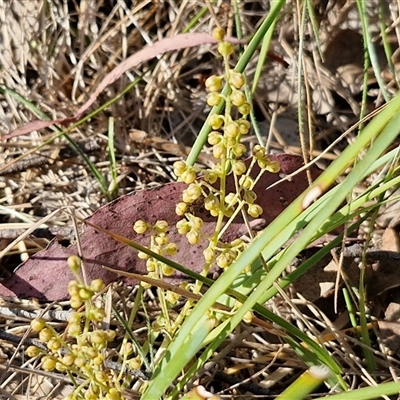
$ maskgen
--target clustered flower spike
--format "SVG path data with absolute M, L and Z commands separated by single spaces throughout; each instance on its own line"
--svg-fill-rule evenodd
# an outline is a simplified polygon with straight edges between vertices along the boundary
M 205 86 L 208 91 L 207 103 L 211 108 L 225 104 L 224 112 L 218 113 L 214 110 L 206 121 L 210 128 L 207 140 L 213 156 L 218 161 L 213 168 L 201 171 L 202 179 L 195 179 L 195 169 L 180 161 L 174 164 L 174 172 L 180 181 L 186 182 L 189 186 L 183 191 L 182 200 L 176 207 L 176 214 L 183 218 L 176 225 L 177 230 L 180 234 L 185 235 L 189 243 L 196 245 L 203 239 L 207 239 L 211 244 L 202 252 L 207 265 L 215 262 L 220 268 L 225 268 L 231 264 L 238 255 L 238 251 L 230 251 L 225 247 L 222 251 L 217 231 L 211 238 L 206 238 L 202 233 L 202 228 L 192 213 L 192 205 L 200 201 L 204 204 L 204 208 L 214 217 L 219 220 L 229 218 L 238 213 L 238 208 L 242 208 L 250 217 L 256 218 L 262 215 L 263 210 L 256 202 L 257 197 L 253 189 L 257 181 L 250 174 L 252 168 L 257 162 L 261 169 L 276 172 L 280 166 L 270 161 L 266 154 L 265 149 L 260 146 L 255 146 L 253 153 L 255 161 L 249 164 L 243 160 L 247 150 L 242 141 L 242 137 L 250 132 L 251 127 L 248 117 L 251 110 L 251 105 L 247 98 L 246 91 L 246 80 L 244 74 L 230 67 L 229 58 L 233 51 L 233 44 L 224 41 L 225 32 L 220 28 L 215 28 L 212 35 L 218 42 L 218 50 L 224 61 L 225 70 L 223 74 L 213 74 L 206 79 Z M 232 174 L 237 184 L 238 193 L 226 193 L 226 176 Z M 223 225 L 219 224 L 221 230 Z
M 251 126 L 248 117 L 251 111 L 251 105 L 246 94 L 246 80 L 244 74 L 230 67 L 229 56 L 235 51 L 232 43 L 224 41 L 225 31 L 218 27 L 213 30 L 213 36 L 218 42 L 218 52 L 222 57 L 225 69 L 223 75 L 211 75 L 204 83 L 208 91 L 207 104 L 214 109 L 206 121 L 211 129 L 207 139 L 217 163 L 212 169 L 200 170 L 181 161 L 174 163 L 173 170 L 177 179 L 187 185 L 182 195 L 182 200 L 175 206 L 176 214 L 181 217 L 175 227 L 178 233 L 185 236 L 190 244 L 195 245 L 207 243 L 202 253 L 205 261 L 203 275 L 207 274 L 211 266 L 216 265 L 222 268 L 228 268 L 246 248 L 247 244 L 240 238 L 225 243 L 221 238 L 226 227 L 241 211 L 254 218 L 261 217 L 263 210 L 256 202 L 257 198 L 254 187 L 259 177 L 252 177 L 250 173 L 256 163 L 261 169 L 261 173 L 266 170 L 275 173 L 279 171 L 279 164 L 270 160 L 264 148 L 258 145 L 253 148 L 253 160 L 249 163 L 242 160 L 247 150 L 241 139 L 250 132 Z M 32 331 L 38 332 L 39 339 L 47 344 L 48 351 L 45 355 L 39 347 L 29 346 L 26 352 L 29 357 L 42 356 L 41 363 L 43 369 L 50 372 L 54 370 L 65 372 L 83 382 L 67 400 L 93 400 L 97 399 L 122 400 L 124 389 L 130 387 L 133 377 L 129 374 L 111 372 L 106 363 L 107 349 L 116 336 L 116 330 L 100 328 L 106 317 L 105 306 L 101 296 L 105 288 L 104 281 L 97 279 L 85 285 L 78 272 L 83 262 L 76 256 L 71 256 L 66 262 L 76 277 L 68 286 L 71 308 L 75 310 L 70 315 L 65 334 L 61 335 L 43 319 L 37 319 L 31 322 Z M 170 228 L 167 221 L 159 220 L 153 224 L 139 219 L 132 226 L 137 235 L 148 234 L 150 242 L 149 248 L 138 252 L 138 258 L 145 262 L 149 277 L 157 279 L 172 275 L 175 269 L 159 260 L 173 256 L 178 252 L 177 244 L 170 242 L 168 232 Z M 167 290 L 160 298 L 161 311 L 151 326 L 154 332 L 163 330 L 172 336 L 178 325 L 172 328 L 169 307 L 177 302 L 181 295 Z M 139 370 L 143 361 L 135 352 L 135 347 L 125 337 L 118 354 L 124 365 Z M 214 235 L 207 237 L 203 231 L 204 221 L 195 213 L 198 203 L 216 219 Z M 235 192 L 228 192 L 227 175 L 235 182 Z M 193 290 L 197 284 L 184 282 L 180 285 L 183 290 Z M 250 311 L 245 318 L 249 323 L 253 317 Z M 249 264 L 243 272 L 248 274 L 252 268 Z M 225 104 L 224 113 L 215 112 Z M 152 285 L 142 282 L 142 286 L 147 287 Z M 189 306 L 185 312 L 190 312 L 190 301 Z M 197 178 L 201 173 L 202 179 Z
M 76 256 L 70 256 L 67 263 L 77 277 L 77 279 L 69 282 L 68 291 L 71 297 L 71 307 L 77 309 L 69 315 L 66 334 L 59 334 L 54 327 L 41 318 L 36 319 L 31 322 L 32 331 L 38 332 L 39 340 L 47 345 L 47 351 L 32 345 L 27 348 L 26 353 L 29 357 L 37 357 L 42 355 L 41 362 L 42 369 L 49 372 L 55 371 L 66 372 L 75 376 L 84 383 L 77 386 L 73 392 L 66 398 L 70 400 L 85 399 L 123 400 L 122 392 L 129 387 L 133 379 L 127 374 L 119 375 L 110 370 L 106 363 L 106 350 L 115 339 L 116 335 L 116 330 L 100 328 L 106 316 L 104 302 L 98 297 L 105 288 L 104 282 L 100 279 L 96 279 L 86 285 L 80 280 L 78 271 L 82 264 L 80 259 Z M 132 344 L 121 348 L 120 356 L 126 359 L 126 364 L 130 365 L 133 359 L 136 367 L 140 369 L 140 364 L 132 351 Z
M 169 225 L 167 221 L 163 220 L 156 221 L 154 225 L 149 224 L 141 220 L 135 222 L 133 228 L 137 234 L 143 234 L 147 232 L 150 232 L 151 243 L 148 249 L 161 256 L 168 257 L 175 255 L 178 250 L 176 243 L 170 242 L 168 235 Z M 139 252 L 137 256 L 141 259 L 146 260 L 146 267 L 149 277 L 156 279 L 162 279 L 163 276 L 169 276 L 174 273 L 174 269 L 154 257 L 143 252 Z M 177 214 L 186 212 L 187 205 L 185 202 L 177 203 L 176 210 Z M 192 183 L 189 187 L 190 189 L 186 196 L 189 200 L 193 199 L 189 196 L 195 196 L 197 184 Z M 142 282 L 142 286 L 146 287 L 150 287 L 149 283 Z M 184 168 L 181 168 L 181 171 L 188 171 Z M 182 166 L 180 163 L 178 169 Z

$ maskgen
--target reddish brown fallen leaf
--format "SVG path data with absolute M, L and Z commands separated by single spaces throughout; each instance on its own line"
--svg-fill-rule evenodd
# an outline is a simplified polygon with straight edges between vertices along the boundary
M 80 119 L 86 111 L 95 101 L 100 93 L 109 85 L 116 81 L 122 74 L 136 66 L 157 56 L 173 50 L 177 50 L 209 44 L 214 44 L 218 42 L 209 34 L 204 33 L 187 33 L 165 38 L 157 42 L 140 50 L 126 59 L 105 76 L 87 101 L 80 107 L 78 111 L 73 117 L 51 120 L 47 121 L 37 120 L 32 121 L 23 126 L 18 128 L 7 134 L 2 136 L 3 140 L 23 135 L 33 131 L 45 128 L 55 124 L 67 125 Z M 239 39 L 226 37 L 225 40 L 234 43 L 242 43 Z
M 149 245 L 148 235 L 138 235 L 131 229 L 136 220 L 142 219 L 152 224 L 161 219 L 166 220 L 172 228 L 180 218 L 175 213 L 175 204 L 181 200 L 181 194 L 186 185 L 182 183 L 171 183 L 156 189 L 138 191 L 121 197 L 113 202 L 102 207 L 87 219 L 91 223 L 135 241 L 142 245 Z M 68 256 L 78 254 L 77 245 L 65 248 L 54 239 L 47 248 L 37 253 L 19 267 L 12 277 L 1 282 L 0 289 L 0 296 L 17 296 L 21 298 L 35 297 L 52 301 L 67 298 L 67 284 L 73 277 L 66 264 Z M 142 274 L 147 274 L 144 261 L 138 258 L 136 250 L 128 247 L 97 231 L 87 225 L 80 238 L 84 259 L 89 260 L 85 263 L 89 280 L 100 277 L 107 283 L 120 279 L 128 283 L 135 283 L 128 279 L 118 277 L 115 273 L 102 269 L 101 264 L 120 270 Z M 303 165 L 301 157 L 284 154 L 270 156 L 281 164 L 281 174 L 265 173 L 256 186 L 255 191 L 258 196 L 258 203 L 265 209 L 262 217 L 268 225 L 283 209 L 308 187 L 306 173 L 302 172 L 270 189 L 265 189 L 279 180 L 281 175 L 293 173 Z M 171 228 L 169 233 L 171 241 L 177 243 L 179 251 L 173 260 L 194 271 L 199 272 L 203 269 L 202 252 L 206 244 L 206 240 L 195 246 L 189 245 L 185 237 L 176 233 L 175 229 Z M 238 219 L 228 228 L 223 240 L 231 240 L 246 233 L 243 223 Z M 203 209 L 197 209 L 196 214 L 202 217 L 205 222 L 203 231 L 205 235 L 214 234 L 215 220 Z M 182 280 L 182 274 L 178 272 L 168 281 L 174 284 Z M 314 178 L 320 173 L 317 167 L 311 167 Z M 233 188 L 233 183 L 226 186 Z

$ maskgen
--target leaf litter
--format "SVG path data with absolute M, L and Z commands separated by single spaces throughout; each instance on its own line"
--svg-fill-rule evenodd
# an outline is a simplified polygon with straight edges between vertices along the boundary
M 14 130 L 7 134 L 3 135 L 3 139 L 8 139 L 24 135 L 36 130 L 41 130 L 55 124 L 66 126 L 79 120 L 93 103 L 94 103 L 99 95 L 105 88 L 113 83 L 126 72 L 139 65 L 166 52 L 184 49 L 191 47 L 197 47 L 206 44 L 216 44 L 217 42 L 210 34 L 202 33 L 190 33 L 186 34 L 182 34 L 169 38 L 165 38 L 156 42 L 152 46 L 147 46 L 129 57 L 121 63 L 116 66 L 113 70 L 104 77 L 90 97 L 78 110 L 74 116 L 65 118 L 60 118 L 47 121 L 38 120 L 32 121 L 21 127 Z M 238 39 L 226 37 L 225 40 L 234 43 L 241 43 Z
M 127 139 L 132 128 L 142 130 L 179 144 L 184 143 L 189 146 L 203 114 L 197 110 L 203 110 L 204 98 L 202 94 L 201 77 L 216 69 L 214 61 L 206 56 L 202 45 L 185 53 L 181 63 L 177 63 L 174 54 L 165 53 L 163 59 L 175 75 L 169 75 L 161 67 L 149 87 L 139 85 L 136 93 L 140 97 L 127 96 L 109 110 L 113 116 L 119 116 L 117 148 L 119 155 L 121 181 L 120 194 L 136 191 L 106 206 L 98 193 L 97 186 L 88 175 L 86 168 L 76 160 L 70 162 L 59 159 L 51 166 L 29 166 L 28 170 L 2 179 L 10 206 L 21 210 L 21 216 L 30 219 L 73 204 L 79 217 L 136 240 L 131 227 L 139 212 L 130 209 L 132 204 L 150 201 L 158 207 L 165 202 L 153 198 L 155 193 L 161 193 L 162 198 L 178 197 L 181 184 L 169 184 L 160 188 L 155 187 L 171 180 L 169 165 L 183 154 L 163 144 L 156 150 L 148 142 L 141 148 Z M 22 41 L 14 55 L 12 46 L 0 53 L 14 57 L 4 75 L 4 82 L 28 98 L 38 102 L 51 116 L 50 121 L 36 121 L 32 128 L 23 124 L 34 119 L 33 115 L 21 109 L 14 100 L 3 95 L 0 121 L 4 137 L 18 125 L 27 131 L 44 128 L 55 122 L 70 124 L 80 112 L 86 113 L 96 100 L 102 103 L 110 98 L 118 81 L 111 83 L 116 71 L 101 79 L 102 71 L 116 64 L 123 65 L 131 51 L 136 54 L 142 48 L 149 54 L 140 34 L 144 29 L 119 30 L 118 24 L 112 25 L 113 18 L 103 18 L 104 26 L 99 26 L 93 15 L 102 16 L 104 12 L 96 5 L 85 14 L 71 12 L 69 19 L 73 25 L 74 15 L 78 15 L 82 29 L 76 38 L 56 21 L 68 20 L 62 9 L 55 7 L 53 11 L 60 14 L 51 22 L 57 29 L 47 29 L 36 41 L 55 42 L 56 34 L 64 35 L 63 46 L 54 45 L 54 59 L 61 60 L 52 73 L 47 73 L 39 66 L 49 65 L 45 46 L 42 54 L 36 54 L 29 45 L 33 31 L 39 27 L 32 23 L 37 12 L 46 8 L 35 7 L 24 14 L 10 1 L 6 22 L 15 17 L 23 28 L 20 36 L 15 35 L 15 41 Z M 313 157 L 319 154 L 355 121 L 359 110 L 360 80 L 360 65 L 324 65 L 328 71 L 315 65 L 311 52 L 303 54 L 306 68 L 304 78 L 312 89 L 313 104 L 308 104 L 308 111 L 315 122 L 314 131 L 315 146 L 310 153 Z M 295 26 L 289 11 L 282 21 L 282 36 L 272 44 L 279 55 L 284 45 L 285 58 L 290 60 L 288 69 L 284 71 L 278 63 L 267 62 L 255 99 L 262 129 L 270 134 L 268 141 L 273 151 L 289 151 L 301 154 L 297 135 L 293 135 L 291 124 L 285 123 L 284 115 L 294 115 L 291 121 L 297 123 L 296 90 L 291 77 L 296 68 L 295 43 L 290 27 Z M 65 258 L 74 247 L 64 247 L 56 238 L 43 250 L 34 255 L 16 271 L 14 276 L 3 281 L 19 293 L 19 307 L 41 308 L 38 303 L 22 304 L 23 297 L 62 299 L 66 294 L 55 288 L 54 281 L 61 282 L 65 279 Z M 398 349 L 398 311 L 396 259 L 371 262 L 371 280 L 376 286 L 369 293 L 373 315 L 378 317 L 384 344 L 390 348 L 390 355 L 396 356 Z M 343 35 L 333 33 L 348 29 L 355 38 L 359 35 L 353 5 L 345 1 L 330 5 L 317 1 L 321 34 L 331 39 L 329 52 L 343 54 L 338 41 Z M 307 289 L 316 287 L 313 306 L 305 301 L 304 313 L 313 319 L 316 313 L 320 324 L 326 323 L 323 313 L 328 314 L 337 327 L 348 326 L 348 321 L 341 325 L 337 314 L 331 312 L 333 300 L 329 290 L 321 293 L 319 285 L 337 273 L 338 267 L 330 258 L 320 267 L 326 274 L 309 279 L 302 289 L 294 290 L 291 294 L 298 301 L 301 296 L 308 298 Z M 123 247 L 108 237 L 86 226 L 81 236 L 84 253 L 104 262 L 113 260 L 112 267 L 130 270 L 135 251 L 129 248 L 116 265 L 111 253 L 120 253 Z M 264 359 L 263 385 L 276 393 L 305 368 L 292 353 L 284 358 Z M 73 132 L 76 140 L 96 136 L 102 140 L 103 148 L 92 157 L 99 166 L 103 164 L 107 142 L 104 134 L 107 121 L 93 118 L 91 122 Z M 41 142 L 41 138 L 34 132 L 20 145 L 14 141 L 21 132 L 17 130 L 9 141 L 10 147 L 2 147 L 2 162 L 10 159 Z M 241 340 L 235 351 L 244 351 L 242 346 L 259 346 L 256 350 L 268 356 L 281 347 L 273 335 L 269 335 L 267 343 L 255 339 L 260 332 L 252 332 Z M 253 30 L 262 5 L 255 2 L 247 2 L 243 6 L 244 29 L 250 34 Z M 156 12 L 161 19 L 170 17 L 174 11 L 156 10 L 154 4 L 147 6 L 138 2 L 138 20 L 151 32 L 154 26 L 146 25 L 146 15 Z M 354 361 L 342 354 L 340 346 L 336 347 L 336 354 L 351 371 L 360 371 L 358 353 L 343 342 Z M 395 223 L 389 229 L 384 224 L 379 225 L 377 247 L 383 251 L 399 252 L 395 246 L 378 247 L 380 238 L 391 228 L 394 240 L 398 240 L 398 229 Z M 292 309 L 284 302 L 280 304 L 277 296 L 277 303 L 273 307 L 277 314 L 302 322 Z M 349 132 L 338 146 L 323 155 L 326 160 L 334 159 L 338 151 L 352 141 L 353 132 Z M 83 32 L 94 42 L 102 45 L 91 47 L 89 56 L 78 51 L 86 47 L 73 46 L 84 38 Z M 169 34 L 162 33 L 151 36 L 155 44 L 160 37 L 174 36 L 173 32 L 179 22 L 179 16 L 164 25 Z M 37 249 L 38 239 L 32 238 L 30 242 L 26 240 L 18 251 L 22 255 Z M 106 11 L 106 15 L 127 15 L 123 0 Z M 89 273 L 104 273 L 109 282 L 119 278 L 104 271 L 98 263 L 89 264 Z M 279 203 L 271 208 L 276 213 L 295 196 L 295 191 L 279 197 Z M 390 368 L 396 371 L 397 361 L 382 353 L 376 356 L 381 364 L 391 363 Z M 380 101 L 371 78 L 370 107 L 377 107 Z M 70 217 L 61 215 L 55 222 L 56 227 L 69 227 Z M 39 75 L 34 87 L 20 79 L 20 75 Z M 92 92 L 92 97 L 80 107 L 72 99 L 76 91 L 80 100 Z M 74 57 L 82 60 L 80 73 L 66 76 L 65 71 L 77 71 Z M 119 210 L 127 215 L 128 224 L 111 216 Z M 106 30 L 122 40 L 113 41 L 100 37 Z M 230 234 L 242 234 L 243 230 L 238 222 Z M 1 261 L 12 265 L 20 264 L 11 256 Z M 249 351 L 249 363 L 259 372 L 257 359 L 252 359 Z M 185 261 L 194 268 L 199 264 L 189 256 Z M 43 253 L 46 257 L 63 258 L 58 260 L 39 259 Z M 11 214 L 4 218 L 11 224 L 15 214 Z M 108 253 L 99 248 L 104 241 L 107 245 Z M 126 289 L 124 285 L 115 288 L 115 294 Z M 378 8 L 371 2 L 372 18 Z M 17 294 L 3 286 L 4 294 Z M 295 186 L 306 184 L 306 180 L 297 182 L 294 176 Z M 30 64 L 24 64 L 23 54 L 28 56 Z M 119 74 L 122 86 L 127 74 Z M 172 209 L 164 215 L 172 221 Z M 145 70 L 135 69 L 131 64 L 138 77 Z M 150 210 L 142 215 L 158 215 Z M 212 381 L 203 377 L 202 381 L 206 385 Z M 221 7 L 219 16 L 227 17 Z M 181 79 L 170 78 L 181 73 Z M 165 187 L 174 188 L 171 195 Z M 209 32 L 208 26 L 202 25 L 204 31 Z M 171 93 L 180 94 L 171 100 Z M 198 7 L 193 1 L 188 7 Z M 20 275 L 21 281 L 11 281 Z M 90 85 L 97 81 L 94 91 Z M 104 85 L 99 92 L 99 81 Z M 108 165 L 103 165 L 103 171 L 107 171 Z M 253 393 L 254 387 L 245 387 Z M 237 355 L 232 353 L 229 362 Z M 251 378 L 258 382 L 258 375 Z M 332 18 L 343 25 L 333 23 Z M 28 40 L 24 41 L 24 31 Z M 375 279 L 379 270 L 379 279 Z M 272 187 L 270 194 L 275 194 Z M 365 378 L 360 374 L 360 381 Z
M 181 200 L 182 192 L 187 185 L 180 183 L 171 183 L 158 188 L 138 191 L 121 197 L 113 202 L 102 207 L 86 220 L 91 223 L 135 241 L 144 246 L 149 245 L 149 237 L 145 235 L 136 235 L 132 228 L 136 220 L 144 220 L 153 225 L 157 220 L 166 220 L 171 228 L 169 234 L 170 240 L 178 245 L 179 254 L 171 259 L 198 273 L 203 269 L 202 253 L 206 244 L 205 240 L 197 246 L 191 246 L 184 236 L 178 234 L 173 228 L 180 218 L 175 214 L 175 206 Z M 67 295 L 67 283 L 73 279 L 73 274 L 67 267 L 66 261 L 69 256 L 78 254 L 78 248 L 76 244 L 65 248 L 55 238 L 47 248 L 33 255 L 9 278 L 0 282 L 0 295 L 24 298 L 32 297 L 53 301 L 65 299 Z M 118 279 L 119 277 L 102 268 L 102 265 L 110 266 L 128 272 L 146 274 L 145 261 L 138 258 L 137 251 L 122 244 L 88 226 L 84 230 L 79 239 L 88 279 L 102 278 L 107 284 Z M 289 180 L 284 180 L 271 188 L 266 188 L 281 180 L 279 174 L 265 172 L 255 187 L 254 190 L 264 211 L 261 217 L 265 227 L 289 204 L 309 186 L 306 172 L 302 171 Z M 286 154 L 271 155 L 271 160 L 279 162 L 281 169 L 281 176 L 292 174 L 303 166 L 302 157 Z M 227 242 L 247 234 L 243 220 L 232 222 L 223 239 Z M 202 233 L 207 237 L 213 234 L 216 220 L 204 210 L 194 213 L 204 219 L 205 223 Z M 179 282 L 183 277 L 178 271 L 171 280 L 171 283 Z M 314 165 L 311 170 L 314 179 L 320 171 Z M 227 189 L 235 190 L 232 178 L 227 184 Z M 252 172 L 254 178 L 259 172 L 255 168 Z M 131 284 L 138 283 L 124 279 L 124 283 Z M 53 279 L 57 275 L 57 282 Z

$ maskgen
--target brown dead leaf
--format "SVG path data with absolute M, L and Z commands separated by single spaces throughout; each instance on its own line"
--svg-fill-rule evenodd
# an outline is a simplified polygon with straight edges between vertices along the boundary
M 136 220 L 142 219 L 152 224 L 159 220 L 166 220 L 172 228 L 180 218 L 175 213 L 175 204 L 181 200 L 182 190 L 187 186 L 182 183 L 171 183 L 155 189 L 138 191 L 121 197 L 113 202 L 102 207 L 86 220 L 93 224 L 118 234 L 145 246 L 149 245 L 149 237 L 145 235 L 138 235 L 131 229 Z M 54 239 L 47 248 L 37 253 L 19 267 L 12 277 L 1 282 L 0 295 L 24 298 L 34 297 L 53 301 L 67 298 L 67 284 L 73 277 L 66 264 L 67 258 L 71 255 L 78 255 L 78 250 L 76 245 L 65 248 Z M 88 279 L 101 278 L 107 283 L 121 279 L 128 284 L 138 283 L 101 268 L 102 265 L 139 274 L 147 274 L 145 262 L 137 257 L 136 251 L 87 225 L 80 238 Z M 284 181 L 266 191 L 269 186 L 278 181 L 283 174 L 291 174 L 302 166 L 302 158 L 297 156 L 282 154 L 270 157 L 281 164 L 281 174 L 265 173 L 255 187 L 259 204 L 265 209 L 262 216 L 266 225 L 279 215 L 283 209 L 308 187 L 308 180 L 304 171 L 292 177 L 290 181 Z M 179 250 L 177 255 L 171 259 L 196 272 L 200 272 L 203 267 L 202 252 L 208 242 L 204 239 L 199 245 L 190 246 L 185 237 L 178 234 L 173 227 L 169 233 L 170 241 L 177 243 Z M 205 209 L 197 208 L 195 213 L 204 219 L 203 235 L 208 236 L 213 235 L 215 228 L 215 221 Z M 243 222 L 238 218 L 226 231 L 223 240 L 228 241 L 247 233 Z M 180 282 L 183 278 L 182 273 L 177 271 L 168 281 L 172 283 Z M 314 179 L 320 172 L 316 167 L 312 167 L 311 171 Z M 233 181 L 226 186 L 234 188 Z
M 369 299 L 374 300 L 385 292 L 400 287 L 399 263 L 400 257 L 399 258 L 398 248 L 399 236 L 397 232 L 393 229 L 388 228 L 383 235 L 380 249 L 378 261 L 370 272 L 370 277 L 367 282 L 368 295 Z
M 359 269 L 357 264 L 351 258 L 344 258 L 344 259 L 339 272 L 339 266 L 335 260 L 329 255 L 323 258 L 306 273 L 298 278 L 293 284 L 296 293 L 300 293 L 307 301 L 315 302 L 319 299 L 323 298 L 327 298 L 333 295 L 338 273 L 340 273 L 348 282 L 357 283 L 359 279 Z M 328 314 L 331 311 L 327 309 L 321 309 L 324 313 Z M 331 301 L 329 305 L 333 304 Z M 341 278 L 341 284 L 343 281 Z
M 379 331 L 379 335 L 380 339 L 385 346 L 387 348 L 394 353 L 398 353 L 400 348 L 400 322 L 399 324 L 400 316 L 400 295 L 397 293 L 392 299 L 392 300 L 388 305 L 385 314 L 384 320 L 378 321 Z
M 324 64 L 330 71 L 335 72 L 339 67 L 352 64 L 352 65 L 363 66 L 364 53 L 363 38 L 362 34 L 355 30 L 351 29 L 344 29 L 338 31 L 331 39 L 325 51 L 324 58 Z
M 391 228 L 386 228 L 382 236 L 380 245 L 380 249 L 382 250 L 398 252 L 400 251 L 400 239 L 399 234 L 395 229 Z

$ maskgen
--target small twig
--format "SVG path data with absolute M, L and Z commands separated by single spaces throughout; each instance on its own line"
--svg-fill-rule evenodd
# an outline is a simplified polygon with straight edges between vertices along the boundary
M 32 345 L 37 347 L 47 352 L 49 351 L 46 344 L 36 339 L 29 338 L 25 338 L 24 341 L 22 338 L 16 335 L 11 334 L 2 329 L 0 329 L 0 339 L 13 343 L 18 344 L 22 344 L 21 341 L 23 340 L 23 344 Z
M 69 310 L 49 310 L 43 313 L 43 310 L 27 310 L 19 308 L 11 307 L 0 307 L 0 316 L 7 319 L 24 319 L 30 321 L 36 318 L 42 318 L 46 320 L 54 321 L 54 320 L 66 322 L 69 317 L 73 311 Z
M 75 237 L 73 228 L 69 227 L 47 227 L 45 228 L 38 228 L 31 232 L 30 236 L 34 236 L 37 238 L 49 239 L 50 240 L 56 237 L 60 239 L 66 239 L 73 240 Z M 26 232 L 26 229 L 22 229 L 16 228 L 18 229 L 0 229 L 0 239 L 15 239 L 17 238 Z
M 6 175 L 25 171 L 30 168 L 43 166 L 51 163 L 55 161 L 52 155 L 52 152 L 46 152 L 42 154 L 35 154 L 24 158 L 12 164 L 5 168 L 0 171 L 0 175 Z M 89 140 L 91 141 L 77 143 L 78 147 L 85 153 L 89 153 L 100 149 L 100 144 L 98 140 Z M 78 155 L 75 150 L 67 146 L 65 146 L 60 149 L 57 159 L 62 160 L 74 157 Z
M 263 396 L 267 396 L 270 395 L 270 390 L 262 387 L 258 385 L 251 382 L 247 382 L 243 383 L 243 380 L 234 376 L 226 374 L 221 371 L 217 371 L 215 375 L 216 380 L 217 380 L 228 383 L 230 385 L 235 385 L 239 386 L 243 389 L 246 390 L 255 395 Z
M 366 252 L 367 262 L 373 262 L 386 260 L 391 261 L 396 261 L 400 260 L 400 252 L 391 251 L 375 249 L 368 249 Z M 347 258 L 362 258 L 364 250 L 360 244 L 354 244 L 354 245 L 344 248 L 343 252 L 343 256 Z

